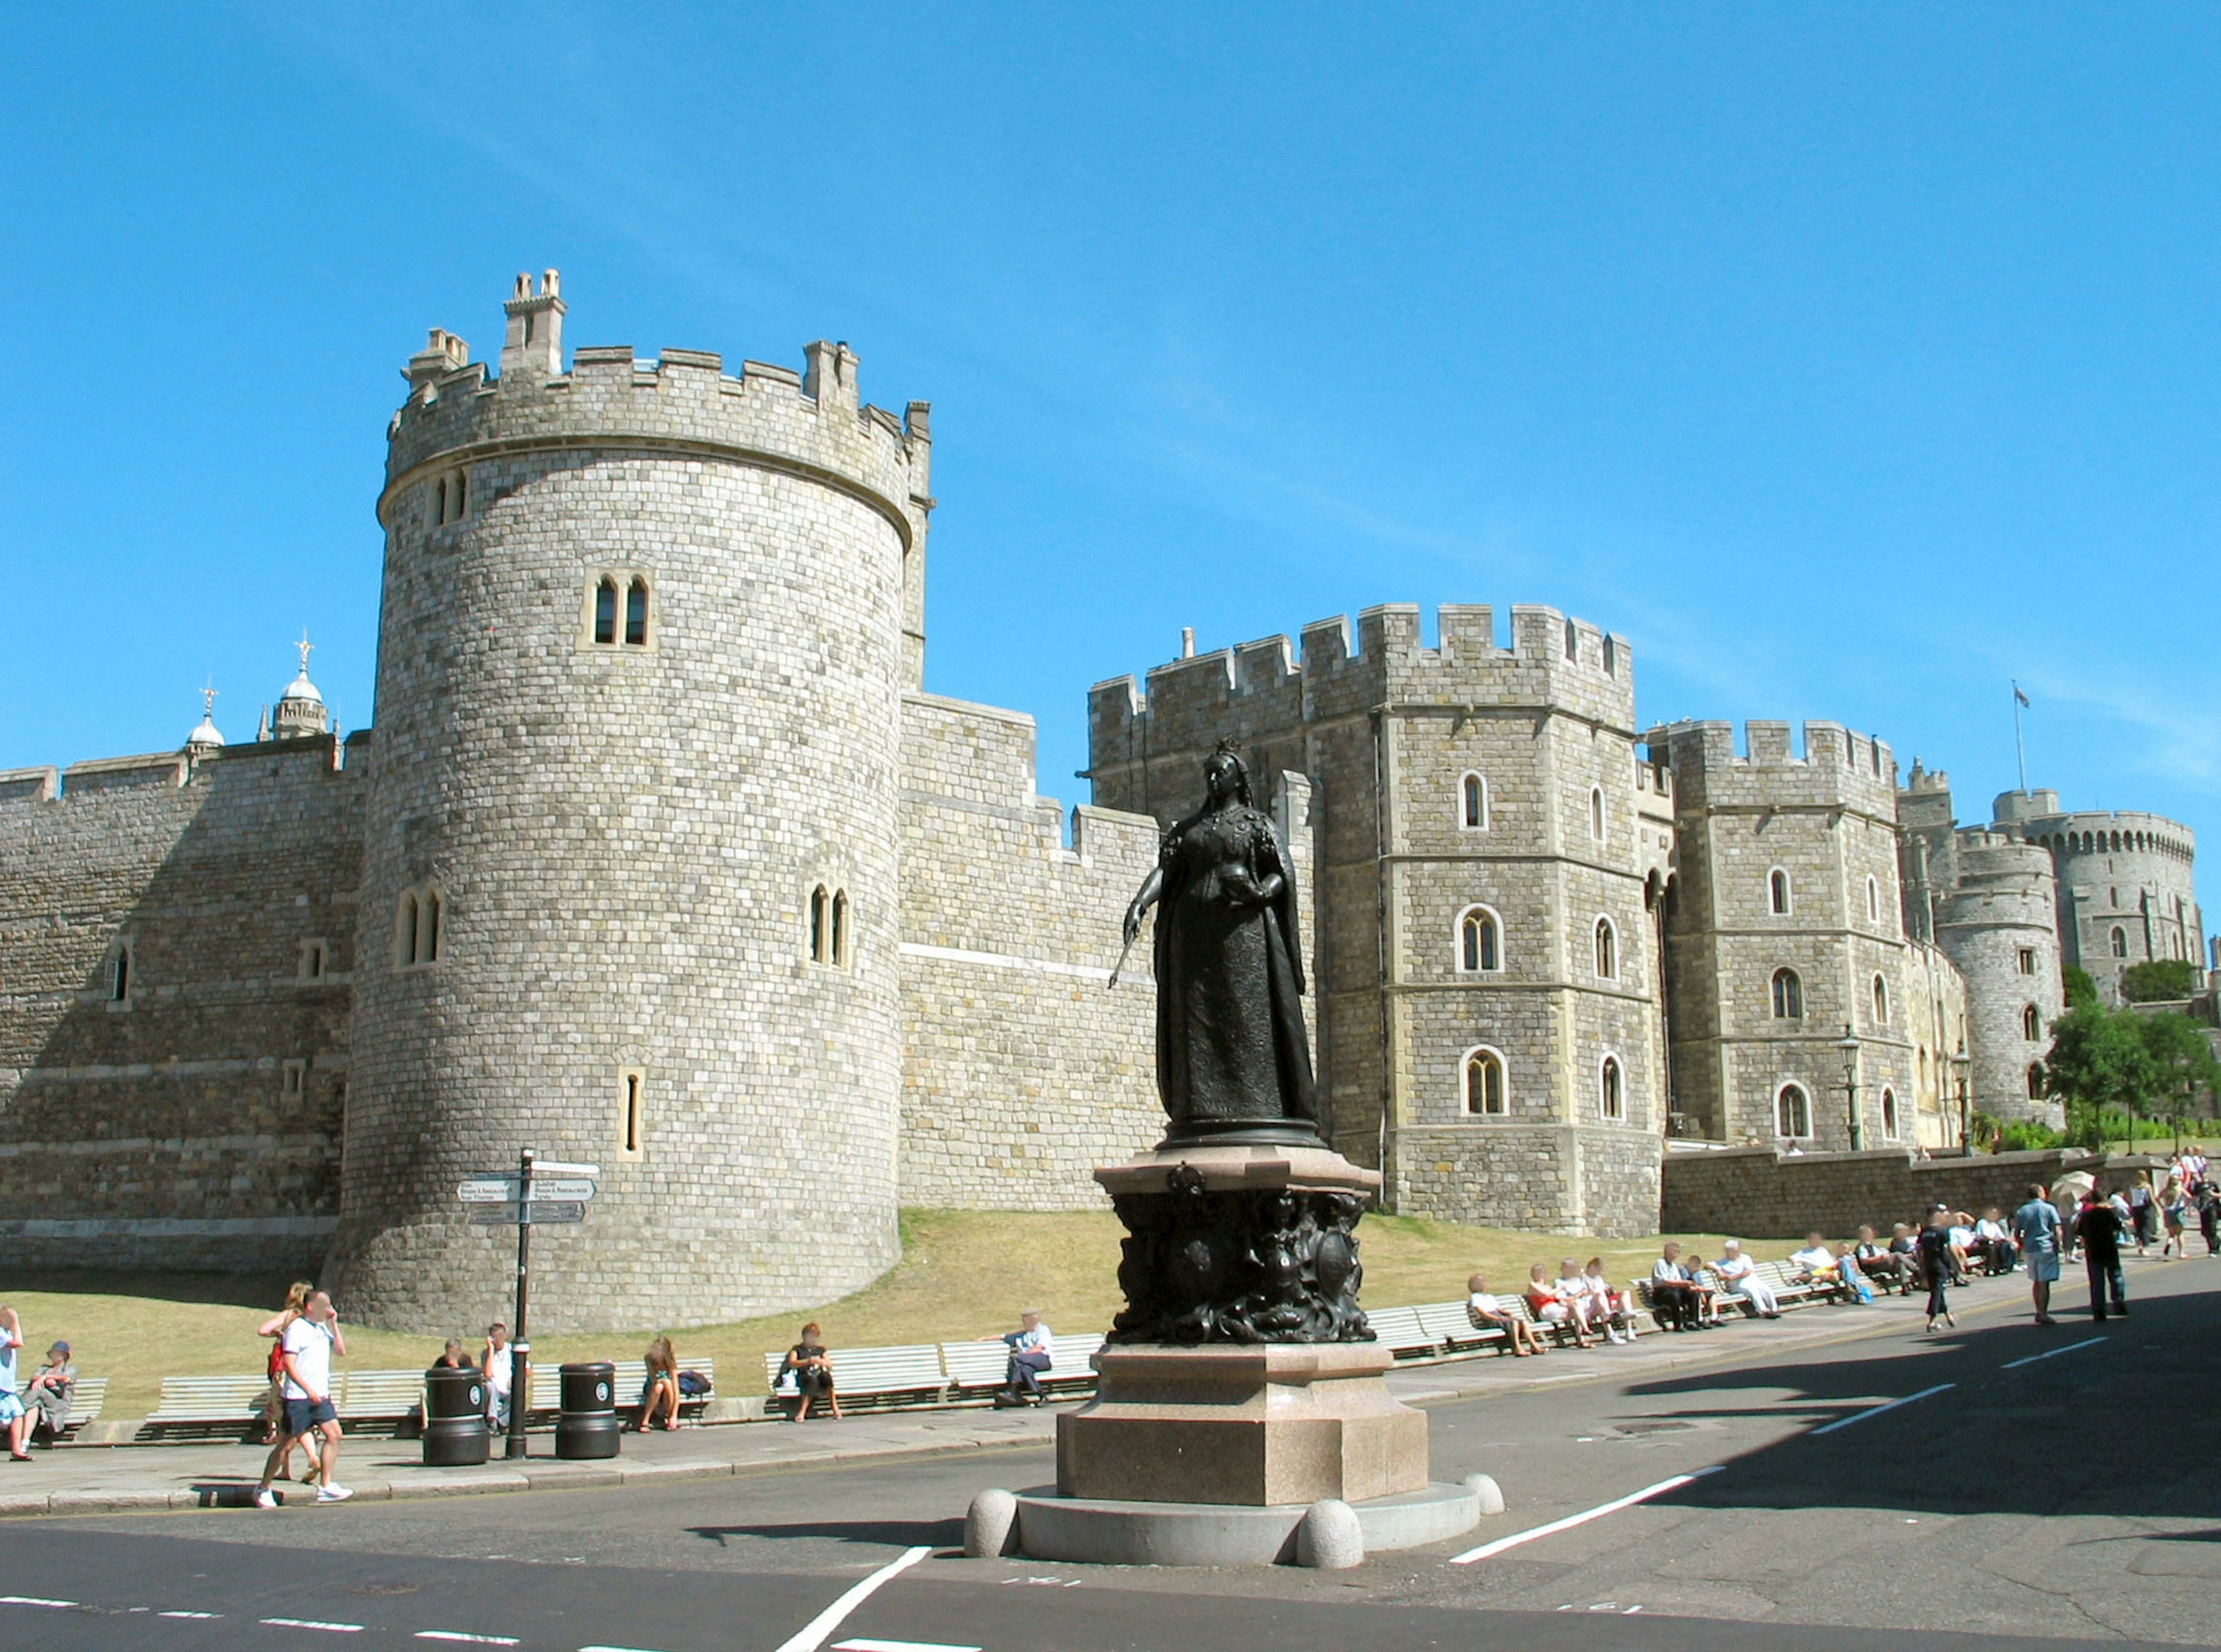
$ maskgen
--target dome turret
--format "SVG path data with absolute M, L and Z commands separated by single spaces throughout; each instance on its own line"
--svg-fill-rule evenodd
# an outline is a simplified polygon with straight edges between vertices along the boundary
M 186 743 L 186 752 L 195 760 L 211 754 L 225 744 L 224 739 L 212 722 L 212 702 L 217 693 L 211 683 L 203 689 L 203 714 L 200 721 L 189 734 Z
M 329 716 L 322 697 L 307 675 L 308 656 L 313 647 L 305 631 L 297 646 L 300 655 L 300 670 L 277 704 L 273 719 L 273 736 L 279 739 L 324 733 L 329 729 Z

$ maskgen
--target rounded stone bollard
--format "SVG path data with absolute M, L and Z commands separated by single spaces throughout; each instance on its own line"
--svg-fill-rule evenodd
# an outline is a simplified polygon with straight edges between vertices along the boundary
M 426 1372 L 424 1424 L 422 1435 L 422 1462 L 427 1466 L 462 1466 L 483 1464 L 489 1461 L 490 1442 L 486 1415 L 486 1391 L 483 1374 L 473 1368 L 435 1366 Z
M 1474 1474 L 1465 1478 L 1463 1484 L 1476 1493 L 1479 1500 L 1479 1512 L 1482 1516 L 1499 1515 L 1505 1512 L 1505 1503 L 1499 1487 L 1492 1477 L 1484 1474 Z
M 1017 1505 L 1015 1495 L 1007 1490 L 991 1488 L 977 1493 L 967 1509 L 965 1528 L 964 1551 L 968 1558 L 993 1558 L 1015 1550 Z
M 615 1413 L 614 1366 L 607 1362 L 566 1363 L 560 1367 L 560 1410 L 554 1441 L 556 1456 L 566 1459 L 597 1459 L 614 1457 L 620 1454 L 622 1425 Z
M 1342 1569 L 1361 1565 L 1365 1558 L 1364 1536 L 1356 1512 L 1345 1500 L 1324 1498 L 1311 1505 L 1297 1531 L 1297 1561 L 1300 1566 L 1321 1569 Z

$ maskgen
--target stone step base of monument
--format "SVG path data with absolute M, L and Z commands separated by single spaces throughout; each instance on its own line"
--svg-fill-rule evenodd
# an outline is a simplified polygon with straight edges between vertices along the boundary
M 1048 1491 L 980 1493 L 967 1517 L 967 1552 L 974 1555 L 1013 1554 L 1036 1560 L 1103 1564 L 1207 1567 L 1294 1563 L 1329 1568 L 1357 1565 L 1367 1553 L 1414 1548 L 1459 1536 L 1503 1509 L 1502 1495 L 1488 1476 L 1474 1475 L 1461 1483 L 1433 1482 L 1419 1491 L 1348 1504 L 1330 1499 L 1308 1506 L 1250 1506 L 1064 1498 Z

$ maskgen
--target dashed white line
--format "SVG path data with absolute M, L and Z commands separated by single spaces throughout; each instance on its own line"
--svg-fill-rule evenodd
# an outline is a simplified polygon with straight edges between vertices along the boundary
M 1677 1475 L 1591 1509 L 1489 1543 L 1453 1557 L 1450 1564 L 1466 1564 L 1488 1558 L 1529 1542 L 1571 1529 L 1681 1487 L 1705 1475 L 1718 1472 L 1722 1465 L 1716 1465 Z
M 47 1608 L 65 1609 L 75 1608 L 78 1603 L 62 1599 L 9 1595 L 0 1597 L 0 1605 L 13 1605 Z
M 2008 1370 L 2030 1364 L 2080 1349 L 2098 1345 L 2109 1341 L 2107 1337 L 2097 1337 L 2067 1344 L 2007 1362 L 1999 1368 Z
M 364 1625 L 318 1620 L 303 1620 L 287 1618 L 268 1618 L 258 1621 L 266 1625 L 288 1627 L 336 1633 L 362 1633 Z
M 214 1620 L 221 1618 L 222 1614 L 195 1611 L 162 1611 L 158 1615 L 162 1618 L 172 1619 L 193 1620 Z
M 443 1630 L 427 1630 L 415 1632 L 414 1638 L 431 1641 L 512 1646 L 519 1644 L 519 1638 Z
M 579 1649 L 579 1652 L 653 1652 L 654 1649 L 600 1645 L 589 1645 Z
M 1806 1437 L 1816 1437 L 1858 1424 L 1956 1387 L 1955 1383 L 1943 1383 L 1836 1420 L 1811 1430 Z
M 932 1552 L 929 1544 L 908 1548 L 901 1556 L 852 1586 L 812 1620 L 779 1646 L 776 1652 L 817 1652 L 832 1632 L 867 1599 L 891 1579 L 922 1561 Z
M 859 1638 L 835 1643 L 829 1652 L 983 1652 L 981 1648 L 878 1639 Z

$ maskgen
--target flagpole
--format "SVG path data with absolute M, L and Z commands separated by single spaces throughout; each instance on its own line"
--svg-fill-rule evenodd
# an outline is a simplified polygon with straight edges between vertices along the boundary
M 2017 758 L 2020 791 L 2024 796 L 2028 790 L 2026 775 L 2022 710 L 2030 702 L 2015 681 L 2011 684 L 2013 692 Z

